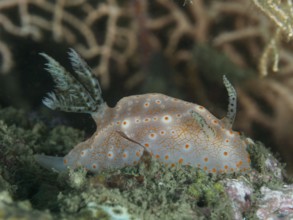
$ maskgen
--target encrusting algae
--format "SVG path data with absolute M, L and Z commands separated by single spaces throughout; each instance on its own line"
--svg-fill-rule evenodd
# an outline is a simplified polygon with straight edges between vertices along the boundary
M 97 130 L 91 138 L 80 143 L 63 158 L 41 155 L 35 155 L 36 160 L 44 167 L 59 171 L 63 171 L 69 168 L 74 169 L 82 166 L 95 174 L 105 170 L 118 169 L 129 166 L 136 165 L 141 159 L 144 152 L 148 153 L 162 164 L 174 166 L 178 164 L 187 165 L 200 168 L 209 173 L 223 173 L 244 172 L 250 169 L 250 159 L 247 150 L 247 142 L 238 133 L 231 130 L 236 113 L 236 91 L 224 75 L 223 80 L 229 95 L 228 115 L 220 121 L 203 107 L 198 105 L 160 94 L 154 93 L 126 97 L 120 100 L 114 108 L 110 108 L 103 100 L 101 94 L 101 89 L 98 82 L 93 76 L 90 69 L 74 50 L 70 50 L 69 55 L 75 74 L 68 73 L 59 63 L 44 53 L 40 54 L 47 59 L 47 69 L 52 76 L 57 86 L 55 91 L 49 94 L 43 101 L 45 105 L 52 109 L 74 112 L 90 113 L 97 124 Z

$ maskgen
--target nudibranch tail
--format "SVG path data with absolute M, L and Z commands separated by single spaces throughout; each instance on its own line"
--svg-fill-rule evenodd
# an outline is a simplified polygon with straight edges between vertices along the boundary
M 52 170 L 52 169 L 59 172 L 65 171 L 67 168 L 64 163 L 63 161 L 63 157 L 56 157 L 52 156 L 40 155 L 36 154 L 38 155 L 34 155 L 35 160 L 43 167 L 47 169 Z
M 229 99 L 228 109 L 226 117 L 222 120 L 226 126 L 227 129 L 231 129 L 234 122 L 235 116 L 236 118 L 237 100 L 237 95 L 236 91 L 225 75 L 223 75 L 223 82 L 227 90 Z
M 51 57 L 44 53 L 39 53 L 48 61 L 46 70 L 51 74 L 56 85 L 55 91 L 51 93 L 48 93 L 48 97 L 43 100 L 43 104 L 52 109 L 54 109 L 71 112 L 94 113 L 98 111 L 101 106 L 105 105 L 101 95 L 101 89 L 99 84 L 97 80 L 93 77 L 90 69 L 87 65 L 72 48 L 69 52 L 69 55 L 75 74 L 68 72 L 55 60 Z

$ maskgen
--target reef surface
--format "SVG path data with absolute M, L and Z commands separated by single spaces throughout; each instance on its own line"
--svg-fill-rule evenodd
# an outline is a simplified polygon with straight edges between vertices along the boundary
M 81 131 L 57 122 L 51 122 L 38 115 L 8 107 L 0 109 L 0 219 L 101 219 L 232 219 L 269 219 L 293 218 L 293 183 L 285 174 L 283 166 L 262 143 L 251 140 L 248 150 L 251 156 L 252 171 L 243 174 L 222 174 L 218 175 L 208 174 L 200 170 L 185 166 L 166 167 L 154 160 L 147 154 L 143 156 L 143 160 L 136 166 L 113 171 L 103 172 L 97 175 L 92 175 L 81 169 L 60 173 L 46 170 L 39 166 L 34 159 L 33 155 L 37 153 L 43 153 L 51 155 L 64 155 L 76 144 L 84 139 L 85 134 Z

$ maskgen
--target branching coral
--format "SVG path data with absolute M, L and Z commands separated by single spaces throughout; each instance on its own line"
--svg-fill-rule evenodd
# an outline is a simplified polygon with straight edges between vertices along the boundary
M 85 57 L 89 59 L 100 57 L 99 65 L 93 68 L 97 74 L 101 76 L 104 84 L 108 84 L 109 76 L 108 71 L 110 59 L 114 59 L 121 69 L 126 61 L 133 52 L 134 48 L 130 42 L 135 42 L 135 33 L 130 28 L 126 29 L 120 26 L 118 20 L 128 19 L 132 16 L 130 9 L 118 4 L 116 0 L 109 0 L 105 2 L 94 3 L 94 1 L 76 0 L 72 1 L 60 0 L 54 2 L 47 0 L 27 0 L 23 1 L 13 0 L 4 0 L 0 2 L 0 24 L 6 33 L 19 37 L 30 37 L 36 41 L 40 41 L 47 37 L 45 32 L 49 32 L 55 42 L 64 42 L 74 47 Z M 12 55 L 8 44 L 5 43 L 4 39 L 0 39 L 0 53 L 2 57 L 2 64 L 1 68 L 2 72 L 8 72 L 12 66 L 11 59 Z M 105 24 L 106 33 L 95 29 L 96 25 L 105 17 L 109 18 Z M 11 11 L 18 14 L 19 20 L 14 19 Z
M 241 130 L 246 131 L 247 134 L 257 137 L 258 136 L 265 137 L 266 142 L 271 145 L 278 144 L 278 151 L 287 163 L 289 171 L 292 173 L 293 167 L 292 159 L 293 149 L 292 135 L 293 127 L 293 96 L 292 98 L 293 90 L 293 85 L 292 74 L 289 75 L 279 76 L 274 79 L 267 79 L 248 81 L 245 87 L 239 90 L 238 92 L 241 109 L 238 116 L 238 126 Z
M 289 41 L 292 37 L 292 28 L 293 24 L 292 19 L 292 11 L 293 9 L 291 0 L 284 1 L 276 0 L 268 1 L 256 0 L 252 0 L 251 3 L 242 1 L 237 3 L 232 4 L 229 2 L 220 2 L 216 4 L 216 8 L 221 8 L 222 12 L 236 15 L 238 25 L 232 31 L 222 33 L 214 39 L 215 46 L 219 46 L 226 45 L 228 42 L 229 45 L 226 51 L 235 55 L 235 52 L 229 43 L 241 40 L 246 40 L 247 48 L 250 52 L 251 55 L 258 53 L 261 58 L 253 57 L 259 59 L 258 67 L 260 75 L 265 76 L 270 72 L 271 66 L 274 73 L 275 72 L 279 71 L 279 61 L 283 59 L 279 55 L 281 48 L 280 44 L 281 44 L 282 35 L 285 35 Z M 254 11 L 251 4 L 252 3 L 266 15 L 272 22 L 268 22 L 266 18 L 254 13 L 247 13 L 247 9 Z M 265 46 L 263 49 L 258 46 L 257 39 L 260 38 Z M 239 55 L 234 59 L 238 59 L 238 63 L 243 65 L 243 61 L 238 58 L 243 56 Z M 260 56 L 260 50 L 264 50 Z M 247 6 L 243 8 L 243 4 Z
M 85 58 L 94 61 L 92 65 L 96 75 L 100 76 L 103 85 L 108 86 L 110 82 L 110 74 L 112 70 L 122 73 L 134 66 L 139 66 L 147 64 L 150 55 L 156 51 L 161 51 L 170 59 L 170 63 L 177 64 L 192 60 L 191 49 L 193 44 L 212 42 L 215 47 L 223 51 L 237 64 L 243 67 L 255 67 L 263 49 L 267 42 L 267 46 L 260 61 L 261 73 L 266 72 L 271 52 L 275 57 L 274 69 L 276 70 L 278 57 L 277 48 L 280 37 L 279 32 L 283 32 L 290 38 L 291 34 L 290 11 L 290 0 L 285 4 L 278 1 L 273 1 L 266 7 L 266 3 L 258 0 L 251 1 L 268 16 L 281 31 L 277 31 L 275 35 L 271 30 L 272 25 L 268 23 L 264 17 L 259 15 L 256 10 L 250 2 L 242 0 L 236 2 L 232 1 L 187 1 L 155 0 L 150 2 L 145 0 L 120 1 L 112 0 L 93 1 L 79 0 L 70 1 L 66 0 L 26 0 L 22 1 L 14 0 L 1 0 L 0 5 L 0 27 L 4 30 L 0 38 L 0 55 L 2 59 L 1 72 L 9 72 L 13 65 L 13 57 L 10 43 L 6 37 L 13 36 L 24 38 L 30 37 L 35 41 L 44 41 L 52 37 L 55 43 L 65 43 L 74 48 Z
M 273 71 L 276 72 L 278 71 L 279 53 L 278 45 L 280 41 L 282 32 L 286 36 L 289 41 L 293 35 L 293 5 L 291 0 L 282 1 L 280 0 L 262 1 L 264 0 L 253 0 L 253 3 L 272 20 L 275 25 L 276 25 L 277 29 L 273 35 L 272 35 L 271 39 L 267 45 L 261 57 L 259 65 L 259 70 L 261 75 L 265 76 L 269 73 L 267 69 L 270 65 L 269 66 L 270 57 L 272 57 L 273 63 Z

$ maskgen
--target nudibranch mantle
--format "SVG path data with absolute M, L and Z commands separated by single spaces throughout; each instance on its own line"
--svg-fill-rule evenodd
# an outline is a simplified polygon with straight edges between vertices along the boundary
M 57 86 L 54 92 L 50 93 L 42 102 L 51 109 L 75 112 L 86 112 L 91 114 L 97 125 L 97 129 L 92 137 L 74 147 L 64 158 L 41 155 L 35 155 L 36 160 L 44 167 L 62 171 L 68 168 L 74 169 L 78 167 L 83 167 L 94 173 L 110 169 L 117 169 L 138 164 L 145 150 L 163 164 L 173 166 L 177 164 L 188 165 L 200 168 L 209 173 L 222 173 L 243 172 L 250 169 L 250 161 L 246 142 L 238 133 L 231 130 L 236 112 L 236 92 L 225 76 L 223 77 L 229 96 L 228 115 L 220 121 L 202 106 L 184 101 L 161 94 L 153 93 L 126 97 L 120 100 L 114 108 L 110 108 L 103 100 L 101 94 L 101 89 L 97 80 L 93 77 L 90 69 L 74 50 L 70 50 L 69 55 L 75 74 L 68 73 L 59 63 L 44 53 L 40 54 L 47 59 L 47 69 L 52 76 Z

